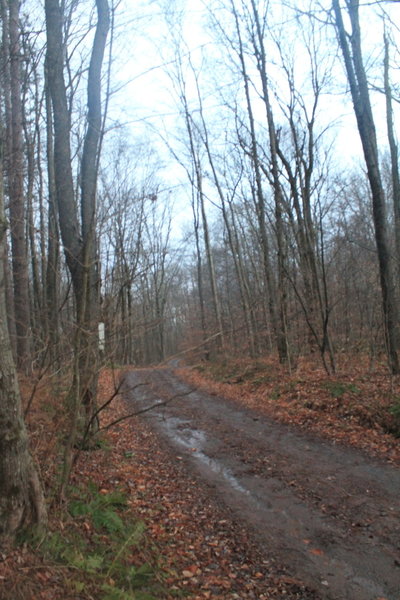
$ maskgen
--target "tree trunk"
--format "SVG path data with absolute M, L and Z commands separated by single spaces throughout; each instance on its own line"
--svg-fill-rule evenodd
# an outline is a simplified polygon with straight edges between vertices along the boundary
M 57 222 L 56 195 L 56 190 L 54 166 L 54 156 L 53 135 L 51 101 L 49 90 L 46 84 L 46 95 L 45 99 L 46 107 L 46 117 L 47 139 L 46 149 L 47 161 L 48 191 L 48 233 L 47 256 L 47 267 L 45 277 L 45 288 L 46 306 L 48 329 L 48 340 L 50 348 L 50 360 L 57 368 L 60 362 L 59 348 L 60 344 L 59 335 L 59 277 L 60 255 L 59 232 Z M 45 75 L 47 80 L 47 64 L 45 67 Z
M 26 239 L 25 234 L 25 206 L 23 176 L 22 104 L 21 99 L 21 60 L 19 38 L 19 0 L 9 0 L 9 28 L 10 62 L 11 119 L 11 153 L 8 172 L 10 207 L 10 221 L 14 291 L 14 302 L 15 324 L 17 340 L 17 365 L 26 371 L 30 370 L 30 317 L 29 282 Z
M 215 319 L 219 334 L 217 341 L 217 347 L 224 350 L 225 346 L 225 335 L 222 317 L 221 305 L 217 285 L 214 261 L 205 206 L 205 200 L 203 188 L 203 176 L 201 164 L 195 146 L 193 123 L 189 112 L 186 95 L 182 93 L 182 100 L 184 108 L 185 123 L 189 139 L 190 152 L 193 162 L 193 166 L 195 173 L 195 184 L 197 192 L 197 200 L 200 211 L 203 234 L 204 245 L 206 256 L 210 282 Z M 204 138 L 204 143 L 210 163 L 211 169 L 213 166 L 208 139 L 208 135 L 207 130 L 203 116 L 200 91 L 197 87 L 197 92 L 200 104 L 200 114 L 202 119 Z
M 82 237 L 83 243 L 81 261 L 83 268 L 83 283 L 84 289 L 76 297 L 77 305 L 78 326 L 87 333 L 81 337 L 82 345 L 80 349 L 80 380 L 84 390 L 82 399 L 89 421 L 96 410 L 96 403 L 99 357 L 98 330 L 100 304 L 99 299 L 99 271 L 97 254 L 96 231 L 96 203 L 97 181 L 102 125 L 101 92 L 101 73 L 106 43 L 109 27 L 109 11 L 108 0 L 96 0 L 98 18 L 88 75 L 87 96 L 88 100 L 87 129 L 84 144 L 81 165 L 81 203 Z
M 385 35 L 384 42 L 385 49 L 384 64 L 384 83 L 386 103 L 386 115 L 388 139 L 390 151 L 392 184 L 392 195 L 394 216 L 395 232 L 397 271 L 397 276 L 399 279 L 400 271 L 400 178 L 399 171 L 398 150 L 393 119 L 392 93 L 390 84 L 389 73 L 389 41 Z
M 348 40 L 348 36 L 343 23 L 342 12 L 338 0 L 333 0 L 333 7 L 335 15 L 335 22 L 340 46 L 343 54 L 346 71 L 352 96 L 353 104 L 364 155 L 372 197 L 374 225 L 379 267 L 385 330 L 387 342 L 389 362 L 392 373 L 400 373 L 399 346 L 399 313 L 395 290 L 393 268 L 388 236 L 385 197 L 380 170 L 376 132 L 370 100 L 367 80 L 362 56 L 359 20 L 359 0 L 348 0 L 347 5 L 348 14 L 351 24 L 350 47 Z
M 287 279 L 286 242 L 284 237 L 282 211 L 283 205 L 283 195 L 279 175 L 278 161 L 277 138 L 274 117 L 270 100 L 269 83 L 267 74 L 266 57 L 263 35 L 258 12 L 255 2 L 251 0 L 254 20 L 256 27 L 256 36 L 258 43 L 254 43 L 258 69 L 261 81 L 263 93 L 263 101 L 265 105 L 269 138 L 270 160 L 271 182 L 274 195 L 275 209 L 275 220 L 277 243 L 278 283 L 277 290 L 277 311 L 279 315 L 279 333 L 278 340 L 279 354 L 281 362 L 287 362 L 291 369 L 291 362 L 287 326 L 288 322 L 287 313 Z
M 5 544 L 13 539 L 17 531 L 31 525 L 44 525 L 46 521 L 46 508 L 41 485 L 28 448 L 28 437 L 22 415 L 20 396 L 15 366 L 12 354 L 7 322 L 4 276 L 4 260 L 6 229 L 6 222 L 4 214 L 3 192 L 2 179 L 0 169 L 0 544 Z
M 2 167 L 5 173 L 8 173 L 8 169 L 11 152 L 11 102 L 10 81 L 9 32 L 9 25 L 7 0 L 0 0 L 0 11 L 2 26 L 2 48 L 0 54 L 0 59 L 1 63 L 0 73 L 2 88 L 2 99 L 4 104 L 5 126 L 5 137 L 3 147 Z M 8 243 L 5 239 L 4 266 L 4 272 L 6 292 L 7 318 L 14 360 L 16 360 L 17 354 L 13 291 L 12 279 L 9 261 Z
M 200 322 L 202 334 L 202 339 L 205 344 L 207 338 L 207 332 L 203 286 L 203 270 L 199 230 L 198 197 L 199 191 L 192 186 L 192 196 L 191 203 L 193 218 L 193 225 L 195 236 L 196 258 L 197 289 L 198 293 L 200 316 Z M 205 360 L 209 360 L 209 348 L 205 345 L 203 348 Z M 196 205 L 195 198 L 197 201 L 197 207 Z
M 61 234 L 68 266 L 71 276 L 76 306 L 76 332 L 74 346 L 74 372 L 70 400 L 71 421 L 69 438 L 66 447 L 61 495 L 64 491 L 72 466 L 72 454 L 78 432 L 79 417 L 83 416 L 83 443 L 96 426 L 96 396 L 98 371 L 98 324 L 99 310 L 95 231 L 96 221 L 96 189 L 102 125 L 101 108 L 101 71 L 109 24 L 109 9 L 107 0 L 96 0 L 98 18 L 88 75 L 88 104 L 87 127 L 81 165 L 81 184 L 80 219 L 75 199 L 70 146 L 71 124 L 64 74 L 63 14 L 58 0 L 45 0 L 47 42 L 47 73 L 54 118 L 54 173 L 56 200 Z M 85 414 L 81 415 L 82 406 Z

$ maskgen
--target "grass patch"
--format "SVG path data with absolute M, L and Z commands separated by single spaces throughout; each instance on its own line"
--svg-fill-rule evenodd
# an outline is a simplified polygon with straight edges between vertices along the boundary
M 278 388 L 276 388 L 272 390 L 273 391 L 269 394 L 269 398 L 273 401 L 275 401 L 279 400 L 282 394 L 281 390 Z
M 397 397 L 392 403 L 389 407 L 388 412 L 389 414 L 389 418 L 385 428 L 388 433 L 390 433 L 396 437 L 400 438 L 400 397 Z
M 347 393 L 358 394 L 362 391 L 355 384 L 337 381 L 327 381 L 323 384 L 325 389 L 329 392 L 332 397 L 337 399 L 341 397 Z
M 152 554 L 147 548 L 144 523 L 139 520 L 134 521 L 127 511 L 127 502 L 125 496 L 119 490 L 105 493 L 90 482 L 85 490 L 74 489 L 68 508 L 69 519 L 64 527 L 64 531 L 49 532 L 39 546 L 39 550 L 46 559 L 53 561 L 69 571 L 68 586 L 79 594 L 85 589 L 99 600 L 154 600 L 167 595 L 162 583 L 163 576 L 153 557 L 150 563 L 142 558 Z

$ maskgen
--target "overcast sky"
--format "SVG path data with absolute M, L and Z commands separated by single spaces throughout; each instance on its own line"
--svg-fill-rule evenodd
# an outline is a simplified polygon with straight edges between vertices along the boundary
M 199 64 L 201 60 L 209 65 L 214 54 L 218 64 L 218 84 L 224 84 L 223 79 L 229 82 L 232 78 L 228 70 L 224 73 L 221 63 L 221 52 L 206 27 L 207 13 L 214 1 L 188 0 L 123 0 L 117 14 L 114 71 L 114 85 L 121 88 L 113 99 L 110 116 L 128 124 L 132 139 L 148 137 L 158 149 L 165 166 L 163 176 L 171 187 L 185 180 L 183 171 L 177 167 L 162 142 L 160 137 L 167 137 L 169 142 L 174 145 L 179 112 L 167 70 L 174 71 L 174 39 L 179 38 L 179 22 L 181 22 L 185 48 L 191 52 L 195 64 Z M 321 102 L 320 127 L 334 121 L 335 125 L 328 139 L 336 138 L 337 157 L 341 157 L 342 164 L 361 163 L 361 147 L 350 100 L 346 90 L 342 64 L 337 60 L 329 95 L 325 95 Z M 380 78 L 382 70 L 382 21 L 378 18 L 373 18 L 371 9 L 362 9 L 365 54 L 369 68 L 375 68 Z M 373 94 L 378 134 L 383 140 L 386 136 L 384 99 L 378 94 Z M 205 96 L 212 98 L 216 76 L 211 70 L 204 72 L 201 78 Z M 400 3 L 389 7 L 394 19 L 400 22 Z M 290 38 L 291 25 L 285 25 L 285 36 Z M 210 102 L 219 102 L 216 92 Z M 300 74 L 302 58 L 300 54 L 298 62 Z M 332 53 L 335 45 L 332 38 Z M 396 114 L 400 110 L 396 103 Z M 282 4 L 275 0 L 274 5 Z M 400 84 L 399 78 L 394 84 Z

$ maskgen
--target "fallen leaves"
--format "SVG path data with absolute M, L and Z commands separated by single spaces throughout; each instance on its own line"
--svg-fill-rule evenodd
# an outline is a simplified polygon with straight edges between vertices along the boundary
M 182 573 L 183 577 L 187 578 L 191 578 L 201 573 L 201 570 L 199 566 L 197 565 L 191 565 L 182 571 Z
M 91 480 L 96 482 L 104 495 L 117 487 L 123 487 L 128 495 L 129 510 L 146 522 L 149 542 L 145 552 L 151 557 L 152 548 L 158 548 L 160 566 L 167 574 L 165 579 L 171 592 L 164 600 L 180 593 L 193 600 L 289 600 L 314 598 L 296 578 L 282 572 L 276 573 L 271 563 L 266 564 L 249 541 L 246 532 L 228 518 L 186 474 L 181 456 L 169 454 L 156 437 L 140 420 L 132 419 L 108 430 L 106 435 L 109 448 L 82 454 L 73 477 L 73 483 L 78 485 Z M 387 382 L 380 375 L 363 380 L 354 376 L 349 382 L 361 390 L 360 394 L 349 391 L 341 399 L 331 398 L 325 375 L 320 371 L 309 371 L 305 368 L 289 377 L 283 375 L 276 366 L 270 367 L 260 384 L 242 377 L 242 382 L 213 383 L 193 371 L 189 374 L 192 382 L 257 410 L 265 412 L 279 420 L 302 426 L 341 442 L 346 442 L 386 457 L 393 462 L 400 461 L 399 443 L 378 429 L 365 426 L 367 422 L 375 423 L 369 412 L 362 412 L 362 402 L 376 402 L 388 390 Z M 68 586 L 67 575 L 41 563 L 39 558 L 28 552 L 17 551 L 8 555 L 0 564 L 0 580 L 5 599 L 44 600 L 59 598 L 70 600 L 77 597 L 77 591 Z M 47 486 L 51 487 L 57 468 L 57 460 L 54 428 L 59 426 L 60 416 L 48 410 L 39 410 L 35 401 L 30 419 L 34 431 L 33 446 L 39 457 Z M 101 416 L 104 425 L 126 413 L 122 398 L 116 398 Z M 114 392 L 115 376 L 111 371 L 103 371 L 100 382 L 100 401 L 108 398 Z M 310 539 L 303 541 L 311 555 L 323 557 L 322 549 L 311 547 Z M 52 527 L 62 533 L 64 522 L 55 514 L 52 518 Z M 348 411 L 352 402 L 352 410 L 365 419 L 363 427 Z M 90 525 L 83 521 L 81 535 L 92 535 Z M 47 405 L 53 401 L 48 388 L 43 387 Z M 88 599 L 91 592 L 81 589 L 78 598 Z
M 289 375 L 276 361 L 270 359 L 251 361 L 247 359 L 235 359 L 218 364 L 201 365 L 201 372 L 195 369 L 178 369 L 179 376 L 189 383 L 212 394 L 217 394 L 268 415 L 279 421 L 301 427 L 339 443 L 348 444 L 384 458 L 389 462 L 400 465 L 400 440 L 384 431 L 385 423 L 390 421 L 390 409 L 391 399 L 400 397 L 400 378 L 390 378 L 384 366 L 377 366 L 375 372 L 371 373 L 358 356 L 356 361 L 346 356 L 346 363 L 337 377 L 329 376 L 320 368 L 303 360 L 296 371 Z

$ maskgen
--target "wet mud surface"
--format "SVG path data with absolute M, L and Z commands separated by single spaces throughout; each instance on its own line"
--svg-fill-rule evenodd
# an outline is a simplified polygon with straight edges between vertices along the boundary
M 292 575 L 300 579 L 323 600 L 400 600 L 400 470 L 354 450 L 325 441 L 286 425 L 275 422 L 260 414 L 218 397 L 191 388 L 176 377 L 170 369 L 145 369 L 128 372 L 124 380 L 124 393 L 133 411 L 138 411 L 148 424 L 185 464 L 201 486 L 203 482 L 218 500 L 227 506 L 241 525 L 245 525 L 266 556 L 271 555 L 281 562 Z

